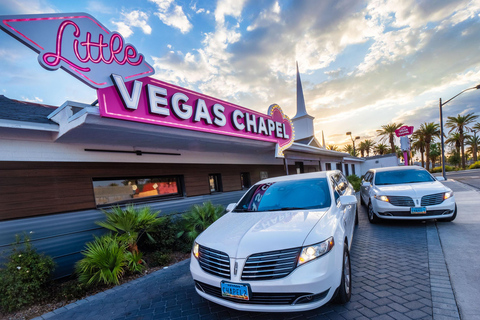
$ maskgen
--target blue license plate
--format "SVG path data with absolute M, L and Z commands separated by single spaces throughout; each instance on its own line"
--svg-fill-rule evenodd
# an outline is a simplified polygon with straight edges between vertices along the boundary
M 222 281 L 221 284 L 221 292 L 223 297 L 224 297 L 237 299 L 249 301 L 249 286 L 245 284 L 239 284 Z
M 426 207 L 412 207 L 411 210 L 411 214 L 426 214 Z

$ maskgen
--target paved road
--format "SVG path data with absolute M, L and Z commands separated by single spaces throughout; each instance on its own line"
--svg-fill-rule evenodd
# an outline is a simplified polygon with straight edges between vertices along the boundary
M 472 275 L 479 264 L 470 260 L 466 264 L 462 241 L 458 241 L 462 233 L 474 234 L 479 224 L 471 219 L 475 212 L 470 200 L 474 199 L 471 188 L 466 188 L 457 182 L 448 181 L 444 182 L 453 187 L 459 202 L 459 215 L 458 222 L 438 224 L 440 231 L 440 239 L 435 222 L 387 222 L 377 225 L 369 225 L 364 208 L 360 209 L 360 223 L 355 232 L 355 237 L 351 252 L 353 280 L 352 300 L 345 305 L 329 304 L 311 312 L 273 314 L 240 312 L 222 307 L 209 302 L 198 296 L 193 288 L 193 282 L 188 270 L 188 260 L 107 291 L 43 315 L 38 319 L 234 319 L 387 319 L 459 319 L 456 297 L 464 319 L 476 319 L 475 309 L 478 305 L 478 298 L 474 304 L 470 301 L 479 297 L 478 293 L 471 291 L 464 292 L 465 288 L 480 287 L 480 281 Z M 477 242 L 467 238 L 474 246 Z M 460 271 L 467 268 L 468 273 Z M 447 260 L 443 257 L 446 250 Z M 470 228 L 463 228 L 464 224 Z
M 470 170 L 463 170 L 450 172 L 446 172 L 446 175 L 448 180 L 447 181 L 451 179 L 467 184 L 475 188 L 480 189 L 480 169 L 474 169 Z M 438 173 L 434 175 L 442 175 Z

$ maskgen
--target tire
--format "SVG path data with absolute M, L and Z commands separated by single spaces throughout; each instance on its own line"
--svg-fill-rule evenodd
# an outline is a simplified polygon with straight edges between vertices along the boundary
M 359 212 L 358 205 L 356 206 L 355 221 L 355 225 L 358 225 L 359 223 Z
M 455 220 L 455 219 L 457 215 L 457 206 L 455 203 L 455 210 L 453 216 L 448 218 L 437 219 L 438 221 L 443 222 L 450 222 L 454 220 Z
M 369 202 L 367 212 L 368 219 L 370 223 L 375 224 L 379 222 L 379 218 L 376 215 L 373 210 L 373 207 L 371 202 Z
M 350 257 L 348 249 L 348 246 L 345 242 L 344 246 L 344 250 L 342 264 L 342 276 L 341 283 L 336 293 L 335 302 L 340 304 L 344 304 L 350 301 L 352 284 L 351 277 L 351 266 Z

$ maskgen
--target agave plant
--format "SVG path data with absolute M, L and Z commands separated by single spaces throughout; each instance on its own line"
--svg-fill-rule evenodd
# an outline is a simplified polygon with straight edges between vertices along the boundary
M 158 217 L 160 211 L 152 212 L 149 206 L 138 208 L 131 204 L 123 208 L 116 206 L 109 211 L 103 211 L 106 216 L 106 221 L 95 222 L 97 224 L 114 232 L 119 235 L 119 240 L 127 244 L 128 250 L 131 252 L 138 252 L 138 248 L 137 244 L 139 239 L 145 234 L 151 242 L 154 240 L 149 233 L 155 230 L 153 229 L 162 222 L 163 218 Z
M 213 205 L 210 201 L 204 203 L 201 205 L 194 205 L 188 213 L 183 216 L 184 231 L 179 232 L 177 236 L 180 237 L 186 233 L 186 235 L 189 239 L 193 240 L 202 232 L 215 221 L 223 215 L 224 211 L 224 207 L 221 205 Z
M 84 258 L 77 262 L 76 266 L 76 270 L 79 275 L 79 280 L 80 282 L 88 285 L 101 283 L 110 284 L 119 284 L 119 280 L 125 272 L 125 268 L 127 264 L 125 253 L 127 245 L 120 242 L 116 235 L 112 235 L 108 234 L 99 238 L 95 236 L 95 240 L 86 244 L 87 249 L 83 252 Z

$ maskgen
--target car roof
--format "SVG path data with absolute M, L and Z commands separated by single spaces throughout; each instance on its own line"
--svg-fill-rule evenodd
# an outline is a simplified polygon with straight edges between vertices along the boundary
M 341 172 L 338 170 L 329 170 L 331 171 L 326 171 L 307 173 L 288 175 L 270 178 L 265 179 L 258 182 L 256 184 L 264 183 L 268 183 L 284 181 L 291 181 L 307 179 L 320 178 L 325 178 L 330 175 L 336 172 Z
M 411 165 L 413 166 L 398 166 L 386 167 L 371 169 L 370 170 L 374 172 L 383 172 L 396 171 L 415 170 L 425 170 L 423 167 L 415 165 Z

